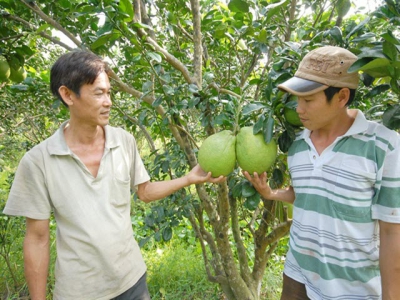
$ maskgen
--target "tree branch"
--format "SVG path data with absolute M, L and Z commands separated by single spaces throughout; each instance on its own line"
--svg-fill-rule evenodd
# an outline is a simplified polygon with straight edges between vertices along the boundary
M 190 0 L 193 17 L 193 27 L 194 31 L 193 35 L 194 49 L 194 55 L 193 59 L 194 69 L 194 74 L 196 83 L 199 89 L 201 89 L 202 83 L 202 45 L 201 22 L 201 17 L 199 0 Z
M 38 32 L 40 33 L 35 32 L 36 35 L 36 33 L 40 36 L 52 42 L 53 43 L 58 45 L 66 49 L 70 50 L 74 49 L 57 39 L 49 35 L 44 32 Z M 22 24 L 27 28 L 30 30 L 35 31 L 38 29 L 34 27 L 28 22 L 23 19 L 16 16 L 9 14 L 5 14 L 7 15 L 3 15 L 4 18 L 18 22 Z M 17 38 L 24 35 L 20 34 L 20 35 L 12 37 L 4 38 L 2 40 L 12 39 L 13 38 Z
M 139 122 L 136 118 L 132 117 L 127 114 L 116 104 L 114 104 L 114 105 L 118 111 L 133 123 L 137 125 L 143 133 L 149 145 L 151 153 L 152 151 L 153 153 L 156 149 L 153 140 L 150 135 L 146 128 L 146 127 L 139 123 Z
M 285 38 L 284 40 L 286 41 L 290 41 L 291 34 L 292 30 L 291 25 L 295 18 L 295 14 L 296 10 L 297 0 L 291 0 L 289 15 L 289 17 L 288 24 L 286 28 Z
M 25 0 L 21 0 L 21 2 L 35 13 L 41 17 L 44 21 L 52 26 L 64 34 L 75 44 L 79 47 L 82 47 L 82 43 L 72 34 L 53 19 L 45 14 L 36 4 L 35 2 L 28 2 Z
M 254 55 L 253 55 L 248 69 L 246 73 L 242 76 L 240 86 L 243 87 L 246 83 L 249 76 L 250 76 L 258 62 L 261 55 L 260 53 L 254 53 Z
M 196 80 L 191 75 L 186 66 L 175 57 L 162 47 L 153 39 L 141 28 L 134 27 L 135 31 L 141 40 L 147 42 L 149 46 L 150 46 L 156 51 L 160 52 L 168 63 L 177 70 L 181 72 L 185 80 L 190 84 L 196 84 Z M 131 31 L 125 24 L 121 24 L 121 28 L 123 29 L 125 34 L 129 36 Z
M 221 88 L 214 82 L 212 82 L 209 86 L 217 90 L 218 92 L 219 93 L 224 94 L 228 94 L 235 97 L 239 99 L 241 98 L 241 96 L 237 94 L 236 93 L 226 89 L 222 88 Z
M 239 223 L 237 199 L 230 195 L 229 196 L 230 209 L 232 233 L 235 241 L 238 252 L 239 266 L 242 278 L 247 282 L 250 282 L 250 274 L 248 266 L 249 265 L 248 260 L 246 248 L 244 244 L 241 236 Z
M 271 233 L 269 233 L 259 245 L 260 246 L 257 250 L 258 254 L 254 264 L 253 271 L 253 277 L 256 282 L 260 281 L 263 275 L 267 263 L 275 244 L 284 236 L 289 232 L 292 222 L 291 220 L 281 223 L 273 229 Z M 267 245 L 270 247 L 268 252 L 266 252 Z

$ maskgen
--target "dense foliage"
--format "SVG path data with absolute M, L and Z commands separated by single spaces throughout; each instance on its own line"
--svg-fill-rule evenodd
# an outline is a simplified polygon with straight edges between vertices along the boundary
M 240 127 L 252 125 L 255 132 L 262 132 L 267 141 L 273 138 L 279 142 L 280 154 L 270 173 L 270 185 L 277 187 L 288 184 L 285 156 L 298 128 L 285 121 L 284 107 L 293 105 L 293 99 L 277 91 L 276 85 L 292 76 L 300 60 L 309 50 L 322 45 L 338 45 L 349 49 L 360 57 L 351 70 L 360 72 L 362 79 L 354 106 L 363 110 L 369 118 L 377 120 L 394 129 L 400 129 L 399 83 L 400 77 L 399 50 L 400 4 L 392 0 L 386 0 L 370 11 L 362 10 L 349 0 L 285 0 L 279 1 L 233 0 L 226 3 L 209 0 L 134 1 L 124 0 L 62 0 L 58 1 L 0 0 L 0 53 L 11 68 L 26 70 L 28 76 L 24 80 L 1 79 L 0 88 L 0 179 L 0 207 L 4 206 L 16 166 L 22 154 L 47 137 L 68 117 L 68 111 L 48 92 L 49 68 L 59 54 L 77 48 L 90 50 L 106 58 L 112 67 L 113 105 L 112 125 L 124 127 L 137 138 L 141 153 L 153 180 L 163 180 L 183 175 L 197 163 L 197 152 L 202 140 L 213 133 L 226 129 L 237 132 Z M 145 209 L 144 227 L 148 233 L 138 237 L 142 246 L 151 239 L 169 241 L 174 229 L 183 219 L 189 220 L 201 248 L 208 279 L 218 284 L 228 299 L 259 299 L 263 275 L 280 239 L 287 234 L 291 223 L 290 208 L 261 198 L 236 168 L 225 184 L 197 186 L 181 190 L 170 197 Z M 21 266 L 13 265 L 13 256 L 21 256 L 21 236 L 15 240 L 15 231 L 23 229 L 23 220 L 0 215 L 0 253 L 7 266 L 6 274 L 13 274 L 6 288 L 15 291 L 21 289 L 22 276 L 14 270 Z M 131 213 L 135 215 L 144 207 L 135 205 Z

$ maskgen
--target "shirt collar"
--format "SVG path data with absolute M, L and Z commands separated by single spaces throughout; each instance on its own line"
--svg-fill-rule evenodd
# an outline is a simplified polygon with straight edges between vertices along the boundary
M 65 139 L 64 132 L 65 126 L 68 124 L 69 120 L 63 122 L 59 129 L 48 139 L 48 143 L 47 148 L 50 155 L 71 155 L 72 153 L 67 144 Z M 112 127 L 106 124 L 105 129 L 105 149 L 111 149 L 119 146 L 121 143 L 116 137 L 116 135 L 111 133 Z

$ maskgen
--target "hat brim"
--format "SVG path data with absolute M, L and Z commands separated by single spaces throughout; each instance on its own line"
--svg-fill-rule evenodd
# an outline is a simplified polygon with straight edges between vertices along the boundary
M 308 96 L 324 90 L 328 88 L 330 86 L 313 81 L 308 80 L 298 77 L 292 77 L 292 78 L 288 80 L 283 83 L 278 85 L 278 88 L 282 90 L 297 96 Z

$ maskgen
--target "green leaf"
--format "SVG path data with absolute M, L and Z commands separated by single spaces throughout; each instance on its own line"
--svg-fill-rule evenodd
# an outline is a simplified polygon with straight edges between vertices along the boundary
M 362 58 L 385 58 L 385 56 L 383 52 L 383 48 L 382 45 L 377 45 L 376 47 L 370 48 L 365 49 L 365 48 L 360 49 L 361 51 L 361 53 L 357 55 L 359 59 Z
M 121 34 L 114 32 L 111 33 L 105 34 L 101 36 L 90 45 L 90 48 L 93 50 L 98 48 L 110 41 L 113 41 L 119 38 Z
M 153 107 L 156 107 L 160 105 L 163 100 L 163 97 L 159 96 L 152 104 Z
M 249 12 L 249 5 L 246 1 L 242 0 L 231 0 L 228 4 L 228 8 L 233 12 L 245 12 L 245 13 Z
M 381 38 L 385 39 L 385 41 L 389 42 L 395 45 L 400 45 L 400 40 L 396 38 L 390 30 L 389 30 L 381 36 L 383 37 Z
M 145 220 L 145 224 L 149 227 L 153 227 L 155 223 L 155 220 L 152 214 L 146 216 L 144 222 Z
M 360 42 L 365 41 L 369 39 L 375 38 L 376 35 L 374 33 L 368 32 L 366 33 L 361 35 L 357 37 L 352 40 L 354 42 Z
M 232 192 L 233 197 L 237 198 L 240 197 L 241 197 L 242 193 L 242 185 L 245 183 L 240 183 L 238 184 L 237 184 L 233 187 Z
M 157 242 L 161 241 L 161 235 L 160 231 L 157 231 L 156 233 L 155 231 L 154 238 Z
M 264 114 L 260 114 L 258 119 L 256 123 L 254 124 L 253 129 L 253 134 L 258 134 L 256 133 L 262 132 L 265 119 L 265 115 Z
M 284 0 L 276 3 L 268 4 L 267 8 L 266 6 L 267 18 L 270 18 L 272 16 L 277 15 L 279 11 L 282 7 L 283 6 L 288 2 L 288 0 Z
M 160 206 L 158 206 L 154 209 L 157 214 L 157 222 L 160 223 L 165 220 L 165 218 L 164 207 Z
M 242 112 L 244 116 L 245 116 L 255 111 L 266 107 L 263 103 L 259 102 L 253 102 L 255 103 L 251 103 L 243 107 L 243 111 Z
M 284 180 L 284 176 L 283 172 L 279 169 L 274 169 L 272 173 L 272 178 L 270 178 L 274 181 L 274 185 L 279 187 L 283 185 Z
M 242 186 L 242 196 L 246 198 L 254 195 L 256 192 L 255 188 L 247 181 Z
M 124 13 L 129 17 L 122 20 L 126 22 L 131 22 L 133 19 L 134 14 L 133 5 L 131 0 L 120 0 L 119 3 L 119 11 Z
M 390 60 L 395 61 L 397 58 L 398 53 L 397 49 L 395 45 L 387 41 L 384 41 L 383 44 L 383 52 Z
M 364 57 L 356 61 L 348 70 L 348 72 L 363 71 L 368 74 L 375 78 L 390 76 L 390 73 L 388 67 L 390 65 L 390 61 L 386 58 L 379 58 L 373 59 Z
M 370 87 L 373 83 L 375 79 L 375 78 L 370 75 L 366 73 L 363 73 L 361 77 L 363 82 L 366 87 Z
M 260 33 L 259 34 L 256 38 L 258 42 L 262 43 L 266 43 L 267 41 L 267 39 L 268 35 L 266 30 L 265 29 L 261 29 Z
M 274 124 L 275 123 L 273 118 L 271 114 L 270 114 L 264 125 L 263 136 L 264 134 L 264 140 L 268 143 L 272 140 L 273 136 Z
M 50 25 L 46 23 L 42 25 L 36 30 L 36 33 L 39 33 L 45 30 L 50 27 Z
M 141 239 L 140 239 L 139 243 L 139 247 L 141 248 L 150 240 L 152 236 L 148 236 L 148 237 Z
M 163 62 L 162 61 L 162 59 L 161 55 L 157 54 L 159 53 L 153 52 L 147 52 L 146 55 L 150 57 L 150 60 L 153 60 L 159 63 Z
M 396 106 L 389 107 L 384 113 L 382 117 L 383 123 L 385 126 L 391 129 L 396 130 L 400 128 L 400 105 L 394 105 Z
M 339 27 L 336 26 L 329 30 L 329 33 L 336 42 L 336 43 L 341 44 L 343 43 L 342 32 Z
M 295 135 L 290 133 L 290 131 L 286 130 L 279 136 L 278 141 L 279 149 L 284 153 L 286 153 L 293 142 L 295 138 Z
M 195 94 L 193 93 L 198 93 L 199 91 L 198 86 L 195 84 L 189 84 L 188 89 L 190 93 Z
M 285 104 L 284 106 L 289 108 L 292 109 L 296 109 L 298 105 L 297 98 L 298 97 L 294 97 L 296 98 L 296 100 L 292 100 L 286 103 Z
M 172 237 L 172 229 L 169 225 L 168 227 L 165 227 L 162 232 L 162 237 L 164 241 L 169 241 Z
M 260 202 L 261 198 L 259 193 L 255 193 L 255 194 L 247 198 L 244 203 L 244 207 L 245 207 L 250 210 L 253 211 L 257 208 Z
M 384 84 L 376 86 L 369 91 L 365 96 L 367 98 L 371 98 L 376 96 L 390 89 L 390 85 L 388 84 Z
M 370 17 L 368 17 L 366 18 L 350 31 L 350 32 L 346 37 L 346 39 L 350 39 L 351 36 L 354 35 L 363 29 L 364 26 L 369 23 L 370 19 Z
M 165 94 L 168 95 L 174 95 L 174 88 L 168 85 L 163 85 L 163 87 L 162 87 Z
M 217 115 L 214 120 L 213 124 L 215 125 L 219 125 L 228 124 L 230 123 L 232 119 L 231 116 L 228 115 L 224 113 L 220 113 L 222 114 Z
M 134 22 L 136 23 L 132 23 L 132 27 L 133 26 L 137 28 L 152 29 L 152 27 L 148 25 L 142 23 Z

